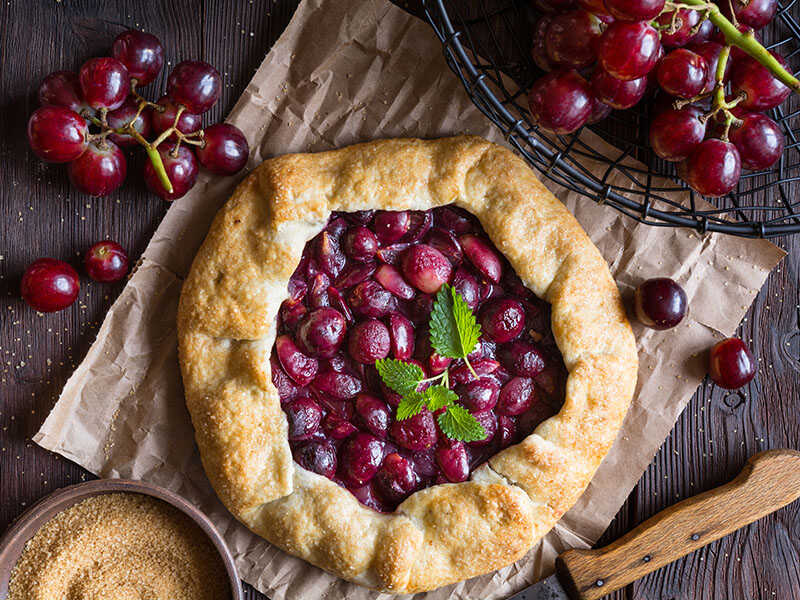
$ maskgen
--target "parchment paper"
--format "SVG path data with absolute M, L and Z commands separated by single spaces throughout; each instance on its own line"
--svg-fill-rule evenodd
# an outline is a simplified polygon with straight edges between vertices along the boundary
M 275 600 L 333 598 L 388 598 L 327 574 L 275 548 L 237 523 L 218 501 L 202 470 L 184 402 L 176 354 L 175 314 L 182 280 L 213 216 L 238 182 L 203 174 L 193 191 L 170 208 L 126 288 L 111 308 L 90 351 L 67 384 L 60 399 L 34 439 L 41 446 L 64 455 L 101 477 L 127 477 L 155 482 L 184 495 L 207 512 L 227 540 L 244 579 Z M 664 333 L 636 327 L 641 364 L 636 398 L 618 440 L 580 501 L 527 557 L 500 571 L 424 595 L 429 600 L 449 598 L 503 599 L 551 571 L 555 555 L 568 547 L 587 547 L 600 536 L 644 471 L 704 375 L 704 353 L 718 338 L 732 334 L 770 271 L 784 253 L 768 242 L 645 226 L 545 181 L 578 218 L 606 258 L 625 296 L 646 277 L 669 276 L 680 282 L 689 296 L 690 312 L 681 326 Z M 502 143 L 502 137 L 474 106 L 444 62 L 441 46 L 427 25 L 384 0 L 305 0 L 247 87 L 228 119 L 245 131 L 252 149 L 248 169 L 277 154 L 328 149 L 373 138 L 403 136 L 434 137 L 469 132 Z M 612 155 L 621 153 L 589 132 L 584 140 Z M 588 164 L 600 174 L 604 167 Z

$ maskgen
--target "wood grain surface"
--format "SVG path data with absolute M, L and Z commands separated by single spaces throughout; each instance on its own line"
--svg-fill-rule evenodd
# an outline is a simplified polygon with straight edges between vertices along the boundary
M 223 75 L 222 101 L 210 111 L 206 122 L 218 120 L 230 110 L 264 56 L 289 21 L 297 0 L 6 0 L 0 3 L 0 350 L 0 531 L 39 497 L 57 488 L 92 477 L 79 467 L 32 444 L 30 440 L 55 401 L 62 386 L 89 347 L 106 311 L 123 285 L 98 285 L 83 278 L 79 302 L 63 312 L 42 316 L 27 308 L 18 297 L 19 279 L 26 265 L 42 255 L 64 259 L 78 266 L 80 255 L 93 243 L 108 236 L 125 246 L 133 259 L 138 258 L 168 206 L 146 191 L 139 175 L 143 166 L 141 156 L 130 162 L 125 187 L 105 199 L 90 199 L 70 188 L 63 166 L 42 164 L 27 149 L 24 124 L 36 105 L 36 90 L 41 79 L 52 70 L 77 69 L 86 58 L 106 53 L 115 35 L 130 27 L 145 29 L 162 39 L 170 65 L 192 57 L 212 62 Z M 740 392 L 728 393 L 707 382 L 698 391 L 600 544 L 605 545 L 670 504 L 734 478 L 750 455 L 768 448 L 800 448 L 800 236 L 776 240 L 790 254 L 771 276 L 747 316 L 740 335 L 749 342 L 759 362 L 758 378 Z M 800 503 L 795 503 L 651 574 L 610 597 L 615 599 L 690 600 L 698 599 L 751 600 L 800 600 Z M 165 85 L 164 74 L 146 89 L 153 98 Z M 248 600 L 264 597 L 248 588 Z

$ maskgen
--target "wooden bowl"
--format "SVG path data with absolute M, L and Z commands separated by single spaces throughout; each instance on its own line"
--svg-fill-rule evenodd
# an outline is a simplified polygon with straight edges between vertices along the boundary
M 140 481 L 117 479 L 101 479 L 65 487 L 56 491 L 39 501 L 18 518 L 0 539 L 0 600 L 4 600 L 8 594 L 11 573 L 19 558 L 27 541 L 48 521 L 58 513 L 90 497 L 102 494 L 123 492 L 144 494 L 166 502 L 189 516 L 206 534 L 218 552 L 227 572 L 230 584 L 231 600 L 243 600 L 243 594 L 233 558 L 223 539 L 207 516 L 184 498 L 167 489 Z

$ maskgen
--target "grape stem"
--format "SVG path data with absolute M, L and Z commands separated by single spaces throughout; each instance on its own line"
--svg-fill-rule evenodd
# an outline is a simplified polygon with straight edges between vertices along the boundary
M 741 95 L 728 102 L 725 97 L 725 83 L 724 78 L 727 65 L 730 56 L 731 46 L 726 44 L 722 49 L 719 56 L 715 76 L 715 84 L 713 92 L 712 110 L 701 117 L 701 121 L 706 121 L 712 117 L 722 122 L 724 128 L 720 136 L 723 141 L 728 141 L 728 134 L 732 125 L 740 126 L 743 122 L 734 116 L 730 109 L 734 108 L 737 104 L 743 100 L 745 96 Z
M 678 8 L 687 8 L 691 10 L 706 12 L 710 21 L 722 32 L 728 44 L 737 47 L 757 61 L 766 68 L 779 80 L 796 92 L 800 92 L 800 81 L 782 66 L 774 56 L 761 45 L 750 30 L 743 32 L 739 31 L 735 25 L 723 15 L 717 5 L 701 0 L 680 0 L 680 2 L 670 3 L 669 11 Z

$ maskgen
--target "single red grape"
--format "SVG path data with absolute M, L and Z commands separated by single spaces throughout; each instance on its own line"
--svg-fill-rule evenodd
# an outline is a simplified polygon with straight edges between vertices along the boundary
M 138 104 L 133 96 L 129 96 L 121 107 L 108 113 L 107 120 L 110 127 L 117 129 L 122 128 L 132 121 L 134 121 L 134 127 L 142 137 L 147 138 L 150 134 L 152 127 L 152 111 L 149 107 L 144 109 L 137 117 L 138 108 Z M 129 134 L 115 134 L 110 134 L 109 138 L 115 143 L 124 147 L 132 147 L 138 144 L 136 139 Z
M 130 77 L 127 70 L 123 64 L 115 58 L 107 57 L 89 59 L 81 67 L 79 73 L 79 81 L 82 94 L 89 106 L 95 109 L 115 110 L 121 106 L 130 92 Z
M 643 97 L 647 89 L 648 82 L 646 76 L 636 79 L 624 81 L 611 76 L 601 68 L 597 68 L 594 72 L 591 81 L 592 88 L 597 99 L 602 102 L 616 109 L 627 109 L 637 104 Z
M 612 23 L 600 38 L 598 49 L 598 61 L 604 70 L 618 79 L 627 80 L 640 78 L 647 74 L 655 65 L 658 59 L 661 46 L 658 31 L 647 22 L 618 22 Z
M 697 31 L 688 41 L 687 44 L 698 44 L 709 40 L 716 30 L 714 25 L 710 20 L 706 19 L 701 22 Z
M 553 67 L 548 58 L 545 46 L 545 35 L 548 27 L 552 20 L 551 16 L 546 15 L 538 19 L 534 27 L 532 39 L 533 39 L 533 45 L 531 49 L 531 56 L 537 66 L 542 70 L 547 72 L 551 71 Z
M 38 93 L 39 103 L 43 106 L 49 105 L 66 107 L 75 112 L 80 114 L 81 111 L 89 108 L 82 96 L 77 74 L 69 71 L 56 71 L 48 75 L 41 83 Z
M 742 115 L 737 115 L 744 123 L 738 127 L 732 126 L 729 132 L 730 141 L 734 144 L 739 152 L 743 167 L 752 170 L 764 170 L 775 164 L 780 157 L 785 147 L 785 137 L 779 125 L 768 117 L 760 113 L 749 113 Z
M 749 383 L 755 377 L 756 364 L 753 356 L 743 341 L 737 338 L 726 338 L 711 348 L 709 359 L 709 377 L 718 385 L 726 389 L 737 389 Z
M 664 47 L 668 48 L 673 48 L 685 46 L 692 38 L 694 34 L 692 32 L 699 22 L 700 17 L 698 11 L 682 8 L 677 10 L 677 16 L 675 10 L 662 13 L 656 20 L 659 26 L 665 28 L 661 32 L 661 42 Z
M 739 103 L 738 107 L 755 111 L 762 111 L 774 108 L 783 102 L 791 93 L 791 89 L 773 76 L 768 69 L 749 56 L 744 56 L 734 62 L 730 77 L 733 95 L 745 94 L 745 98 Z M 784 67 L 788 67 L 786 61 L 778 53 L 770 52 Z
M 94 280 L 100 282 L 114 282 L 120 280 L 127 274 L 129 262 L 125 250 L 116 242 L 109 240 L 104 240 L 93 245 L 86 253 L 84 257 L 84 265 L 88 275 Z
M 164 52 L 163 47 L 158 38 L 151 34 L 135 30 L 129 30 L 120 34 L 114 41 L 111 48 L 112 56 L 125 65 L 131 78 L 135 78 L 137 87 L 145 86 L 155 79 L 163 66 L 164 58 Z
M 590 85 L 574 70 L 552 72 L 535 81 L 528 95 L 529 106 L 533 118 L 536 124 L 549 131 L 561 134 L 570 133 L 578 129 L 585 124 L 592 111 L 593 100 Z
M 732 143 L 716 139 L 707 139 L 698 145 L 691 154 L 685 164 L 686 181 L 693 189 L 704 196 L 717 197 L 725 195 L 735 188 L 739 180 L 741 171 L 741 163 L 738 151 Z
M 593 124 L 602 121 L 612 113 L 612 107 L 600 101 L 593 94 L 592 99 L 592 108 L 589 116 L 586 122 L 588 124 Z
M 700 56 L 706 61 L 707 68 L 706 83 L 701 93 L 711 92 L 714 88 L 716 83 L 716 72 L 720 54 L 722 50 L 722 45 L 712 41 L 708 41 L 697 44 L 690 44 L 687 48 L 691 51 Z M 730 71 L 732 61 L 728 60 L 723 80 L 727 81 Z
M 708 65 L 703 57 L 685 48 L 679 48 L 669 53 L 660 60 L 656 68 L 656 77 L 661 88 L 671 95 L 687 99 L 697 96 L 705 87 L 708 74 Z
M 162 113 L 154 109 L 152 117 L 152 126 L 155 134 L 159 135 L 173 126 L 178 107 L 169 96 L 164 95 L 158 100 L 157 104 L 166 108 Z M 202 116 L 184 110 L 181 114 L 177 126 L 178 130 L 185 134 L 193 133 L 199 130 L 202 124 Z M 169 139 L 174 139 L 174 135 Z
M 32 263 L 24 272 L 21 283 L 21 294 L 26 303 L 39 312 L 53 312 L 61 310 L 71 305 L 78 296 L 80 286 L 78 273 L 68 264 L 62 261 L 50 258 L 41 258 Z
M 243 132 L 234 126 L 226 123 L 219 123 L 204 129 L 204 144 L 196 149 L 197 158 L 201 165 L 213 173 L 220 175 L 231 175 L 242 169 L 246 163 L 249 155 L 249 146 Z
M 596 44 L 604 28 L 603 24 L 595 15 L 581 9 L 553 16 L 545 32 L 544 45 L 550 64 L 563 68 L 574 68 L 578 69 L 590 66 L 596 59 Z
M 48 162 L 61 163 L 72 161 L 83 153 L 87 145 L 88 128 L 85 120 L 72 110 L 61 106 L 45 106 L 36 110 L 31 116 L 28 122 L 27 133 L 29 144 L 34 153 L 41 159 Z
M 623 21 L 648 21 L 658 16 L 664 8 L 665 0 L 603 0 L 608 11 L 615 19 Z
M 71 184 L 81 192 L 97 197 L 106 196 L 121 186 L 126 176 L 127 170 L 127 162 L 121 149 L 113 142 L 107 141 L 94 141 L 89 144 L 85 152 L 79 157 L 71 162 L 68 167 L 68 173 Z
M 688 106 L 682 109 L 667 108 L 658 113 L 651 123 L 649 134 L 650 144 L 655 154 L 664 160 L 671 161 L 680 161 L 686 159 L 691 153 L 704 139 L 707 125 L 698 118 L 703 114 L 701 110 L 693 106 Z
M 188 192 L 194 185 L 198 176 L 199 166 L 194 153 L 183 144 L 179 147 L 175 156 L 172 155 L 176 145 L 175 142 L 167 141 L 158 146 L 158 151 L 163 161 L 166 172 L 173 187 L 173 192 L 169 193 L 163 186 L 150 161 L 146 162 L 144 170 L 144 179 L 149 190 L 164 199 L 170 201 L 180 198 Z
M 686 294 L 680 285 L 670 278 L 654 278 L 647 280 L 637 287 L 635 294 L 635 309 L 637 317 L 643 324 L 653 329 L 662 330 L 672 328 L 679 324 L 685 315 L 688 303 Z
M 167 93 L 176 104 L 185 106 L 188 111 L 194 114 L 202 114 L 211 108 L 219 98 L 221 91 L 221 77 L 215 68 L 209 64 L 201 61 L 183 61 L 177 65 L 169 75 L 167 83 Z
M 737 21 L 742 24 L 751 27 L 755 29 L 759 29 L 767 25 L 773 18 L 777 10 L 778 5 L 777 0 L 747 0 L 745 3 L 740 0 L 731 0 L 731 2 L 724 0 L 718 3 L 724 15 L 731 19 L 730 10 L 731 3 Z

